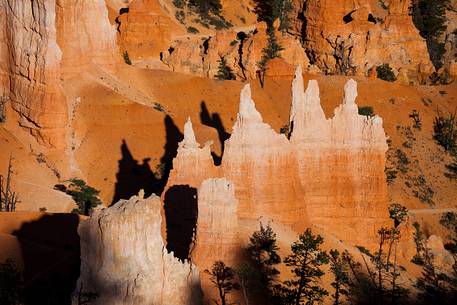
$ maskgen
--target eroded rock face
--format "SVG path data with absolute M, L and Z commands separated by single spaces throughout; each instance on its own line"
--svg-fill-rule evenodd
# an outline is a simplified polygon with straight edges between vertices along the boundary
M 224 178 L 212 178 L 204 180 L 198 190 L 198 213 L 202 216 L 198 218 L 196 237 L 196 245 L 192 255 L 192 262 L 199 266 L 201 270 L 210 269 L 214 262 L 220 260 L 229 266 L 236 266 L 240 259 L 243 249 L 241 248 L 238 233 L 238 201 L 235 196 L 235 187 L 231 182 Z M 202 287 L 204 293 L 205 304 L 210 304 L 213 299 L 218 299 L 218 295 L 211 282 L 209 276 L 205 274 L 201 274 Z
M 304 16 L 295 20 L 292 32 L 302 37 L 304 47 L 312 64 L 316 64 L 324 72 L 335 74 L 350 74 L 366 75 L 369 70 L 384 63 L 389 63 L 401 76 L 406 81 L 424 81 L 426 75 L 430 74 L 433 70 L 428 54 L 425 42 L 420 36 L 409 15 L 410 0 L 392 1 L 384 1 L 384 6 L 377 0 L 350 1 L 314 0 L 307 1 L 295 0 L 293 16 Z
M 19 124 L 30 131 L 42 145 L 60 148 L 64 146 L 64 128 L 67 121 L 67 112 L 66 103 L 60 87 L 60 69 L 61 51 L 56 42 L 56 25 L 55 20 L 56 4 L 54 0 L 41 0 L 31 1 L 9 0 L 0 2 L 0 81 L 1 97 L 9 99 L 14 110 L 18 112 L 20 119 Z
M 81 241 L 81 275 L 76 288 L 73 304 L 78 304 L 78 297 L 86 298 L 89 293 L 96 293 L 97 297 L 90 304 L 144 305 L 148 304 L 179 305 L 186 304 L 190 305 L 199 304 L 201 296 L 198 267 L 186 262 L 182 262 L 166 251 L 161 235 L 161 203 L 160 198 L 154 195 L 146 199 L 140 195 L 133 197 L 129 200 L 121 200 L 112 207 L 95 210 L 89 219 L 81 223 L 78 229 Z
M 345 93 L 341 105 L 336 108 L 333 118 L 327 120 L 320 104 L 319 89 L 317 82 L 311 79 L 305 92 L 301 68 L 298 66 L 292 86 L 292 103 L 290 115 L 291 134 L 289 140 L 282 134 L 278 134 L 267 124 L 263 122 L 261 114 L 256 110 L 249 85 L 245 86 L 241 93 L 239 111 L 231 136 L 226 142 L 221 167 L 215 167 L 211 160 L 209 148 L 198 148 L 189 120 L 185 127 L 185 139 L 180 145 L 167 186 L 188 185 L 195 187 L 207 177 L 225 177 L 234 184 L 236 197 L 239 201 L 238 217 L 253 220 L 266 217 L 301 231 L 311 223 L 352 245 L 357 244 L 373 245 L 378 228 L 388 223 L 386 178 L 384 171 L 387 145 L 381 117 L 367 117 L 358 114 L 358 108 L 355 102 L 357 95 L 357 84 L 353 79 L 347 82 L 344 89 Z
M 387 186 L 384 172 L 385 164 L 385 154 L 387 150 L 386 138 L 380 117 L 367 117 L 358 114 L 358 108 L 355 102 L 357 94 L 357 83 L 351 79 L 345 84 L 343 103 L 335 109 L 334 118 L 326 119 L 320 104 L 319 89 L 316 80 L 309 81 L 307 90 L 303 92 L 303 79 L 300 69 L 298 69 L 293 83 L 292 96 L 291 124 L 293 128 L 291 139 L 298 162 L 298 171 L 305 194 L 304 200 L 311 222 L 326 231 L 351 244 L 361 244 L 374 239 L 379 228 L 387 223 Z

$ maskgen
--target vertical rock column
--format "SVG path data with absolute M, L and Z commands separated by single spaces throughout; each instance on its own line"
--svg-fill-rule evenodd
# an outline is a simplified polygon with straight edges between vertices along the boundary
M 201 295 L 199 279 L 199 272 L 196 266 L 186 262 L 182 263 L 171 254 L 167 253 L 161 235 L 161 203 L 159 197 L 153 195 L 146 199 L 135 196 L 128 200 L 121 200 L 112 207 L 95 210 L 91 217 L 80 224 L 78 231 L 81 241 L 81 273 L 75 293 L 73 304 L 78 304 L 78 297 L 84 298 L 92 292 L 98 296 L 90 304 L 133 305 L 189 305 L 200 304 Z
M 200 270 L 211 269 L 212 264 L 216 261 L 222 261 L 227 265 L 235 268 L 240 256 L 242 250 L 238 235 L 238 201 L 235 196 L 235 187 L 231 182 L 224 178 L 218 179 L 208 179 L 203 181 L 198 191 L 198 203 L 199 217 L 197 223 L 196 245 L 192 255 L 192 262 L 199 266 Z M 201 280 L 205 304 L 212 304 L 212 299 L 218 299 L 218 295 L 216 289 L 210 280 L 209 275 L 201 272 Z

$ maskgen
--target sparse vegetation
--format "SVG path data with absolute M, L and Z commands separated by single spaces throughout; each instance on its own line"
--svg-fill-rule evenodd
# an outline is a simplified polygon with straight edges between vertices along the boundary
M 434 204 L 433 198 L 434 196 L 434 191 L 428 184 L 426 180 L 424 175 L 420 174 L 420 175 L 414 178 L 413 179 L 414 186 L 417 188 L 413 190 L 413 192 L 414 196 L 418 198 L 422 202 L 433 206 Z
M 13 259 L 7 259 L 6 261 L 0 264 L 0 304 L 5 305 L 17 305 L 21 304 L 22 295 L 21 291 L 22 281 L 22 277 Z
M 382 65 L 377 67 L 376 70 L 377 74 L 377 78 L 381 79 L 385 81 L 392 82 L 396 81 L 396 77 L 394 72 L 392 68 L 391 68 L 389 64 L 384 64 Z
M 192 26 L 191 26 L 187 28 L 187 32 L 192 34 L 196 34 L 199 33 L 199 30 Z
M 415 230 L 414 235 L 414 240 L 416 248 L 416 253 L 413 258 L 412 262 L 418 265 L 422 265 L 424 263 L 425 243 L 425 237 L 422 231 L 421 230 L 419 222 L 415 222 L 414 221 L 413 226 Z
M 211 270 L 206 269 L 204 272 L 209 275 L 211 281 L 218 291 L 221 305 L 227 305 L 227 295 L 231 293 L 234 290 L 239 289 L 239 285 L 234 281 L 235 275 L 234 270 L 230 267 L 226 266 L 224 262 L 220 261 L 216 261 L 212 266 Z M 217 301 L 216 304 L 220 304 Z
M 216 76 L 216 79 L 221 80 L 233 80 L 235 79 L 235 75 L 233 74 L 232 69 L 228 66 L 225 58 L 223 57 L 221 57 L 219 61 L 218 72 Z
M 129 57 L 128 51 L 125 51 L 123 54 L 123 58 L 126 64 L 131 65 L 132 65 L 132 63 Z
M 365 116 L 370 117 L 374 116 L 374 110 L 372 106 L 359 106 L 358 109 L 358 114 L 361 115 Z
M 267 45 L 262 51 L 262 56 L 261 61 L 257 64 L 259 69 L 258 71 L 260 82 L 263 89 L 264 83 L 264 79 L 267 67 L 267 63 L 272 59 L 281 57 L 280 52 L 284 49 L 277 41 L 274 29 L 268 27 L 267 31 L 268 37 Z
M 398 203 L 391 203 L 388 208 L 390 217 L 394 222 L 394 227 L 397 228 L 400 224 L 404 222 L 408 214 L 408 212 L 407 208 L 402 205 Z
M 13 212 L 16 210 L 16 206 L 19 201 L 18 198 L 18 194 L 12 190 L 12 181 L 13 167 L 12 163 L 14 157 L 10 156 L 8 166 L 7 174 L 6 179 L 0 174 L 0 212 Z
M 92 187 L 86 184 L 84 180 L 76 178 L 69 179 L 71 185 L 66 189 L 66 193 L 70 195 L 75 201 L 78 207 L 71 212 L 84 215 L 89 215 L 91 209 L 103 203 L 101 201 L 98 197 L 99 191 Z
M 426 41 L 431 60 L 436 69 L 441 68 L 443 64 L 442 59 L 445 49 L 444 43 L 440 42 L 439 39 L 443 32 L 447 30 L 446 21 L 446 9 L 449 4 L 449 0 L 413 0 L 411 7 L 411 13 L 414 24 L 418 29 L 421 35 Z
M 258 21 L 263 21 L 267 23 L 268 27 L 272 27 L 276 19 L 280 20 L 279 30 L 283 31 L 287 31 L 290 26 L 290 22 L 289 13 L 292 11 L 293 7 L 291 0 L 255 0 L 255 11 L 258 16 Z
M 407 173 L 408 171 L 409 160 L 406 155 L 401 149 L 397 149 L 395 153 L 397 158 L 397 169 L 402 173 Z
M 386 180 L 388 184 L 392 184 L 395 180 L 397 177 L 397 173 L 399 172 L 395 169 L 391 167 L 387 167 L 385 168 Z
M 457 124 L 456 113 L 452 114 L 444 115 L 439 114 L 435 119 L 434 124 L 434 138 L 437 142 L 440 145 L 448 152 L 452 154 L 457 154 Z
M 6 122 L 6 104 L 7 98 L 5 97 L 0 97 L 0 123 L 2 123 Z
M 422 126 L 422 123 L 420 118 L 419 113 L 418 111 L 414 109 L 409 116 L 414 122 L 413 128 L 415 128 L 419 130 L 421 130 Z

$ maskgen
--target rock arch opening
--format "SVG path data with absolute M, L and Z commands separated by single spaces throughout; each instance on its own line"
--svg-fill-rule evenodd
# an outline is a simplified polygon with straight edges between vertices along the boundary
M 173 252 L 174 256 L 182 260 L 189 259 L 193 245 L 197 222 L 198 212 L 197 189 L 189 186 L 190 185 L 174 185 L 165 192 L 164 204 L 166 223 L 166 234 L 167 248 L 168 252 Z

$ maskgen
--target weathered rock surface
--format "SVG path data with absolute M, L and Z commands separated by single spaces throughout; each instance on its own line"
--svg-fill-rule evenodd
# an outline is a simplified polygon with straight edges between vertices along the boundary
M 21 1 L 9 0 L 0 2 L 0 97 L 10 101 L 12 107 L 20 116 L 19 124 L 30 132 L 43 145 L 61 148 L 64 144 L 64 127 L 67 121 L 67 113 L 66 104 L 59 84 L 61 51 L 56 42 L 56 24 L 55 20 L 56 4 L 54 0 Z
M 374 239 L 378 228 L 385 224 L 387 219 L 387 186 L 384 172 L 385 162 L 385 154 L 387 150 L 386 138 L 380 117 L 368 117 L 359 115 L 355 101 L 357 94 L 357 83 L 350 79 L 346 84 L 343 102 L 335 111 L 333 119 L 326 119 L 320 104 L 319 89 L 316 80 L 309 81 L 307 90 L 303 92 L 303 80 L 300 68 L 298 68 L 293 84 L 292 95 L 291 126 L 293 126 L 291 139 L 298 161 L 298 170 L 305 194 L 304 200 L 311 222 L 326 231 L 351 244 L 361 244 Z
M 198 191 L 198 213 L 202 216 L 198 218 L 196 236 L 196 245 L 192 254 L 192 262 L 196 264 L 201 270 L 211 269 L 212 264 L 216 261 L 222 261 L 229 266 L 236 266 L 240 259 L 243 249 L 241 248 L 238 233 L 239 228 L 238 221 L 238 201 L 235 196 L 235 189 L 233 183 L 224 178 L 216 179 L 212 178 L 203 181 Z M 201 273 L 201 280 L 205 303 L 210 304 L 212 300 L 218 298 L 217 292 L 214 288 L 208 275 Z
M 384 7 L 376 0 L 350 1 L 336 2 L 331 0 L 313 1 L 294 0 L 294 10 L 290 16 L 300 16 L 304 18 L 296 18 L 291 31 L 302 38 L 304 47 L 312 64 L 316 64 L 323 72 L 334 74 L 350 74 L 365 75 L 374 67 L 387 63 L 403 76 L 405 81 L 424 81 L 426 75 L 432 72 L 433 68 L 428 55 L 426 44 L 415 27 L 409 14 L 410 0 L 392 1 L 384 1 Z
M 131 305 L 160 304 L 167 305 L 200 304 L 201 293 L 200 289 L 199 274 L 197 267 L 186 262 L 181 262 L 165 249 L 161 234 L 161 203 L 159 197 L 153 195 L 145 200 L 139 195 L 133 197 L 129 200 L 121 200 L 112 207 L 95 210 L 89 219 L 81 223 L 78 230 L 81 240 L 81 275 L 76 288 L 74 299 L 74 304 L 78 304 L 78 297 L 86 297 L 88 293 L 97 293 L 97 298 L 90 304 L 108 304 Z

